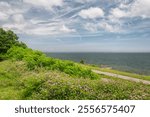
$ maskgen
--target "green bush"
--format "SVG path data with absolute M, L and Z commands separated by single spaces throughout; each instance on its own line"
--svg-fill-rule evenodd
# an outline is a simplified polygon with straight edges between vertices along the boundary
M 41 88 L 40 87 L 44 81 L 43 79 L 31 77 L 32 78 L 28 78 L 24 80 L 23 79 L 24 84 L 22 92 L 22 98 L 24 99 L 31 96 L 33 92 L 39 92 L 37 91 Z
M 8 50 L 13 46 L 17 46 L 25 48 L 27 47 L 23 42 L 19 42 L 18 39 L 17 35 L 12 31 L 10 30 L 6 31 L 1 28 L 0 29 L 0 53 L 4 53 L 3 54 L 7 52 L 7 50 Z
M 6 60 L 7 59 L 7 55 L 5 54 L 0 53 L 0 61 Z
M 83 67 L 73 62 L 69 61 L 61 60 L 48 57 L 46 57 L 46 55 L 39 51 L 33 51 L 32 49 L 19 47 L 13 46 L 15 47 L 10 48 L 7 53 L 9 58 L 11 58 L 15 60 L 22 60 L 26 62 L 27 63 L 27 67 L 31 70 L 32 70 L 38 67 L 42 67 L 52 70 L 58 70 L 62 72 L 64 72 L 72 76 L 79 77 L 95 79 L 97 79 L 99 76 L 91 71 L 92 70 Z
M 83 59 L 79 61 L 81 62 L 79 63 L 84 64 L 85 63 Z

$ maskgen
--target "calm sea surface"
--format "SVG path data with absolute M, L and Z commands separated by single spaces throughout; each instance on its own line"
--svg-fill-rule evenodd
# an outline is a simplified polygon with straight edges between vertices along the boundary
M 46 53 L 47 55 L 51 57 L 74 61 L 79 62 L 80 60 L 84 60 L 86 62 L 84 63 L 99 65 L 108 65 L 108 66 L 113 68 L 114 69 L 125 71 L 139 73 L 139 74 L 143 74 L 150 75 L 150 53 Z

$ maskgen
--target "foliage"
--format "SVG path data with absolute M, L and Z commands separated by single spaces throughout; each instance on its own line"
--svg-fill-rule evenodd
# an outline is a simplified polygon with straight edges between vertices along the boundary
M 28 48 L 24 48 L 13 46 L 15 47 L 10 48 L 7 53 L 8 57 L 9 57 L 16 60 L 22 60 L 26 62 L 29 69 L 32 70 L 37 68 L 40 67 L 42 68 L 43 67 L 50 70 L 58 70 L 62 72 L 64 72 L 72 76 L 79 77 L 95 79 L 99 78 L 99 75 L 98 75 L 94 73 L 89 69 L 70 61 L 61 60 L 52 58 L 46 57 L 46 55 L 41 52 L 37 51 L 33 51 L 33 50 Z
M 6 58 L 5 53 L 13 46 L 17 46 L 25 48 L 27 47 L 23 42 L 19 42 L 18 39 L 17 35 L 12 31 L 10 30 L 6 31 L 1 28 L 0 29 L 0 60 L 2 60 Z
M 95 79 L 97 80 L 86 79 L 80 78 L 76 79 L 71 76 L 59 71 L 47 70 L 39 67 L 38 69 L 32 70 L 26 70 L 28 69 L 25 62 L 19 61 L 12 61 L 8 60 L 6 61 L 0 62 L 0 99 L 34 99 L 32 100 L 41 99 L 47 99 L 52 100 L 50 99 L 67 100 L 65 99 L 72 100 L 87 99 L 94 100 L 109 99 L 107 100 L 113 99 L 122 100 L 126 99 L 141 100 L 146 99 L 150 99 L 150 85 L 147 85 L 139 83 L 132 82 L 120 79 L 110 77 L 102 76 L 107 78 L 103 79 Z
M 7 59 L 7 55 L 5 54 L 0 53 L 0 61 L 6 60 Z
M 83 59 L 79 61 L 81 62 L 79 63 L 84 64 L 85 63 Z

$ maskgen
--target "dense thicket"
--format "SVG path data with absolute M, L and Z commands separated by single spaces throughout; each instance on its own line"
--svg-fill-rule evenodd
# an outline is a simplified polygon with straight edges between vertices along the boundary
M 18 37 L 14 32 L 10 30 L 6 31 L 2 28 L 0 28 L 0 60 L 2 60 L 3 59 L 5 55 L 4 54 L 13 46 L 17 46 L 25 48 L 27 47 L 24 43 L 19 41 L 18 38 Z
M 57 70 L 65 73 L 75 77 L 79 77 L 86 78 L 95 79 L 99 78 L 99 76 L 91 71 L 90 69 L 83 67 L 80 65 L 71 61 L 57 59 L 48 57 L 44 54 L 42 52 L 33 50 L 28 48 L 24 48 L 13 46 L 15 47 L 10 48 L 7 53 L 7 56 L 12 59 L 19 61 L 24 61 L 27 65 L 27 67 L 31 70 L 33 70 L 40 67 L 40 68 L 44 68 L 50 70 Z
M 13 46 L 20 46 L 25 48 L 26 46 L 23 42 L 19 42 L 18 40 L 18 36 L 12 31 L 11 30 L 5 31 L 4 29 L 0 28 L 0 53 L 6 53 L 8 49 L 9 49 Z

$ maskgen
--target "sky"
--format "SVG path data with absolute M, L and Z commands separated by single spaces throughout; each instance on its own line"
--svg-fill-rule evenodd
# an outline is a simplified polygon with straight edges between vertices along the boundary
M 27 44 L 30 48 L 47 52 L 150 52 L 150 0 L 0 0 L 0 27 L 1 27 L 7 30 L 11 29 L 19 36 L 19 40 Z

